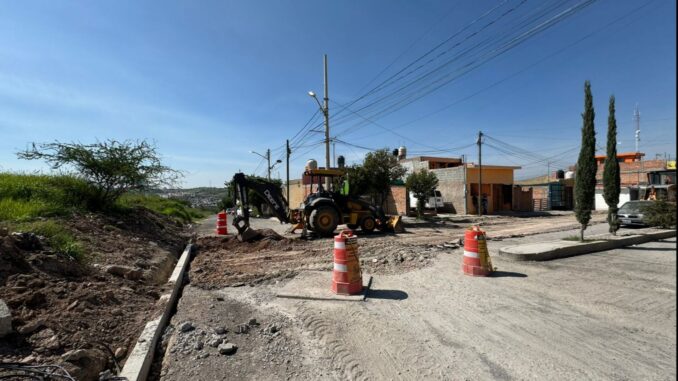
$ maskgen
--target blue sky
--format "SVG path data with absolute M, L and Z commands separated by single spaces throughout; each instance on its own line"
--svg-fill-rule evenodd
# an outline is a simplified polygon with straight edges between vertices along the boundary
M 488 145 L 483 148 L 483 163 L 526 166 L 516 174 L 520 178 L 547 173 L 547 166 L 563 167 L 576 161 L 583 107 L 583 81 L 592 81 L 599 147 L 605 145 L 608 96 L 616 95 L 620 151 L 634 151 L 632 113 L 637 102 L 641 113 L 641 149 L 651 159 L 657 154 L 676 156 L 676 2 L 671 0 L 635 1 L 599 0 L 496 57 L 489 59 L 506 42 L 541 22 L 583 1 L 504 0 L 500 1 L 305 1 L 133 1 L 3 2 L 0 25 L 0 170 L 27 171 L 46 169 L 41 163 L 18 160 L 14 154 L 32 142 L 143 139 L 155 141 L 167 164 L 187 172 L 183 186 L 219 186 L 237 170 L 265 175 L 265 165 L 251 150 L 264 154 L 270 147 L 273 159 L 283 158 L 285 140 L 295 136 L 318 108 L 307 92 L 323 93 L 322 54 L 329 56 L 330 134 L 337 138 L 336 155 L 344 155 L 349 163 L 360 160 L 369 148 L 406 146 L 411 155 L 465 156 L 476 162 L 478 149 L 472 145 L 479 129 L 496 140 L 532 153 L 509 155 Z M 323 135 L 317 118 L 294 139 L 290 177 L 297 178 L 310 157 L 324 163 Z M 347 105 L 403 68 L 407 68 L 384 87 L 338 113 Z M 458 57 L 399 92 L 399 87 L 449 58 Z M 451 81 L 432 93 L 416 86 L 442 84 L 446 78 Z M 285 178 L 284 164 L 274 167 L 273 177 Z M 403 102 L 385 111 L 390 99 Z M 454 35 L 448 42 L 428 55 L 424 54 Z

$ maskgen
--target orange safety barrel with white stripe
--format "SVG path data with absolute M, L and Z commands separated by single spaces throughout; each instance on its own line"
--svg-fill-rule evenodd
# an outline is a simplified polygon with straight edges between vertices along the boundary
M 350 295 L 362 293 L 362 277 L 358 255 L 358 245 L 357 238 L 351 230 L 344 230 L 338 235 L 334 237 L 334 258 L 332 282 L 332 291 L 337 294 L 344 295 Z
M 481 230 L 478 226 L 474 226 L 466 230 L 464 242 L 464 251 L 462 265 L 461 267 L 464 274 L 474 276 L 487 276 L 492 270 L 489 260 L 489 254 L 487 248 L 485 232 Z
M 225 211 L 222 211 L 217 214 L 216 230 L 216 234 L 219 235 L 224 235 L 228 234 L 227 227 L 227 215 Z

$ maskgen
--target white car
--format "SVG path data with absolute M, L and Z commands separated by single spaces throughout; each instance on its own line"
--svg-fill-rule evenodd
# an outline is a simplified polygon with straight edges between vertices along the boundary
M 424 207 L 427 209 L 440 208 L 444 207 L 444 203 L 442 195 L 439 190 L 435 190 L 433 195 L 430 196 L 426 201 Z M 410 204 L 411 208 L 416 209 L 417 205 L 417 198 L 415 197 L 413 192 L 409 192 Z

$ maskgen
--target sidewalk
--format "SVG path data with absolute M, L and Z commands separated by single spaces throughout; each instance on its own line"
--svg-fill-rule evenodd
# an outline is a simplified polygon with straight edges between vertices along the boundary
M 501 248 L 498 253 L 500 258 L 512 261 L 543 261 L 608 250 L 677 236 L 675 230 L 647 229 L 641 229 L 636 233 L 620 235 L 615 236 L 608 234 L 589 236 L 585 236 L 585 242 L 572 241 L 566 240 L 559 240 L 527 244 L 518 245 Z

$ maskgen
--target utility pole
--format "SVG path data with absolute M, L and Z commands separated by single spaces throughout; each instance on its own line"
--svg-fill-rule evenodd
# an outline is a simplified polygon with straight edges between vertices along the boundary
M 289 170 L 289 160 L 291 152 L 289 144 L 289 139 L 287 139 L 286 142 L 286 189 L 287 193 L 286 194 L 288 203 L 288 205 L 290 201 L 290 197 Z
M 478 188 L 477 204 L 478 216 L 482 216 L 482 158 L 481 149 L 483 132 L 479 131 L 478 136 L 477 142 L 478 146 L 479 166 L 478 179 L 479 179 L 478 184 L 479 184 Z
M 271 172 L 270 155 L 270 149 L 267 149 L 267 156 L 266 154 L 267 162 L 267 178 L 270 182 L 271 178 Z
M 330 141 L 329 136 L 330 136 L 329 131 L 329 106 L 328 83 L 328 69 L 327 56 L 328 55 L 324 54 L 324 105 L 323 110 L 325 121 L 325 137 L 326 159 L 326 169 L 330 169 L 330 152 L 329 145 Z M 325 180 L 326 186 L 326 190 L 329 191 L 330 185 L 330 180 L 327 176 Z
M 640 168 L 642 165 L 642 158 L 639 154 L 640 129 L 640 114 L 638 108 L 638 104 L 636 103 L 634 111 L 633 119 L 635 124 L 635 151 L 639 161 L 640 161 L 638 168 L 637 175 L 637 185 L 640 193 Z
M 336 142 L 333 141 L 332 144 L 332 163 L 335 168 L 337 166 L 336 161 Z
M 464 214 L 466 215 L 468 214 L 467 197 L 468 189 L 466 171 L 466 166 L 467 164 L 465 159 L 465 155 L 462 155 L 463 174 L 464 182 Z

